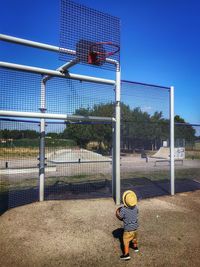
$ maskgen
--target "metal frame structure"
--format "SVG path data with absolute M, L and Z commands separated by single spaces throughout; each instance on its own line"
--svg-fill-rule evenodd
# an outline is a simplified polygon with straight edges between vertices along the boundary
M 40 127 L 40 153 L 39 160 L 40 162 L 39 167 L 40 193 L 39 200 L 44 201 L 44 191 L 45 169 L 45 119 L 72 120 L 78 121 L 82 120 L 89 121 L 101 121 L 113 123 L 113 133 L 112 182 L 112 194 L 116 204 L 120 204 L 121 199 L 120 180 L 120 102 L 121 96 L 120 89 L 121 91 L 120 63 L 107 57 L 105 62 L 116 65 L 116 79 L 112 80 L 101 78 L 70 73 L 68 72 L 69 68 L 79 63 L 77 59 L 72 60 L 66 63 L 55 70 L 45 69 L 36 67 L 4 62 L 0 62 L 0 67 L 20 71 L 36 73 L 44 75 L 41 81 L 41 97 L 40 112 L 21 112 L 0 110 L 0 116 L 32 118 L 40 118 L 41 122 Z M 46 104 L 45 100 L 46 88 L 46 82 L 53 77 L 58 77 L 77 80 L 110 85 L 115 85 L 115 118 L 101 117 L 89 117 L 61 114 L 52 114 L 46 113 Z M 175 191 L 175 181 L 174 158 L 174 87 L 170 87 L 170 167 L 171 189 L 171 195 L 174 195 Z M 55 46 L 14 37 L 2 34 L 0 34 L 0 40 L 13 43 L 32 47 L 47 50 L 54 52 L 59 52 L 60 48 Z M 62 52 L 67 54 L 76 55 L 76 51 L 62 48 Z
M 174 195 L 175 193 L 175 166 L 174 151 L 175 153 L 174 144 L 174 110 L 174 88 L 172 85 L 170 88 L 170 171 L 171 189 L 171 195 Z
M 79 63 L 77 59 L 72 60 L 57 68 L 57 70 L 52 70 L 17 64 L 5 62 L 0 62 L 0 67 L 15 70 L 41 74 L 45 76 L 41 81 L 41 97 L 40 112 L 42 113 L 32 112 L 0 111 L 0 116 L 32 118 L 40 118 L 41 121 L 40 126 L 40 142 L 39 165 L 39 181 L 40 187 L 39 200 L 44 201 L 44 192 L 45 170 L 45 119 L 71 120 L 100 121 L 113 123 L 114 127 L 113 128 L 113 156 L 112 183 L 113 187 L 112 189 L 113 197 L 117 205 L 120 204 L 121 199 L 120 190 L 120 88 L 121 84 L 120 75 L 120 64 L 115 60 L 107 58 L 104 60 L 110 64 L 114 64 L 116 67 L 116 80 L 112 80 L 101 78 L 70 73 L 68 72 L 69 68 Z M 46 113 L 46 82 L 53 77 L 58 77 L 90 82 L 111 85 L 115 85 L 115 118 L 101 117 L 89 117 L 58 114 L 50 114 Z M 76 55 L 76 51 L 62 48 L 42 43 L 32 41 L 11 36 L 0 34 L 0 40 L 13 43 L 32 47 L 47 50 L 58 53 L 61 48 L 63 53 Z

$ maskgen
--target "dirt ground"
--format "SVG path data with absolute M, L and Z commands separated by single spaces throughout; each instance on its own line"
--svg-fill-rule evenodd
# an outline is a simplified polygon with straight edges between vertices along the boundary
M 119 258 L 121 254 L 120 235 L 122 232 L 122 223 L 115 216 L 115 211 L 117 207 L 111 198 L 103 199 L 55 201 L 49 201 L 27 205 L 12 209 L 3 214 L 0 218 L 0 266 L 3 267 L 40 267 L 44 266 L 49 267 L 66 266 L 99 266 L 104 267 L 111 266 L 135 266 L 139 267 L 152 266 L 178 266 L 182 267 L 187 266 L 200 266 L 200 191 L 177 194 L 176 196 L 168 196 L 149 199 L 138 201 L 140 226 L 139 231 L 139 244 L 140 252 L 136 253 L 130 250 L 131 260 L 123 263 Z

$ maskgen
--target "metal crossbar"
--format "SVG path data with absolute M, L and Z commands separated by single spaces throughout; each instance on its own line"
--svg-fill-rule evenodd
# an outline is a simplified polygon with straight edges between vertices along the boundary
M 65 114 L 58 114 L 46 113 L 28 112 L 10 111 L 0 110 L 0 116 L 15 117 L 32 118 L 51 119 L 55 119 L 69 121 L 94 121 L 101 122 L 99 121 L 106 122 L 114 122 L 116 121 L 115 118 L 109 117 L 88 116 L 69 115 Z
M 71 49 L 64 48 L 60 48 L 60 47 L 43 43 L 39 42 L 37 42 L 21 38 L 11 36 L 3 34 L 0 34 L 0 40 L 2 41 L 9 42 L 21 45 L 23 45 L 31 47 L 45 50 L 53 52 L 59 52 L 61 49 L 63 54 L 71 55 L 76 56 L 76 51 Z M 110 64 L 117 65 L 119 64 L 117 60 L 110 58 L 106 58 L 105 61 Z
M 12 69 L 16 70 L 29 72 L 33 73 L 37 73 L 45 75 L 48 75 L 56 77 L 72 79 L 76 80 L 92 82 L 97 83 L 107 84 L 111 85 L 115 85 L 115 81 L 106 79 L 93 77 L 89 76 L 82 75 L 69 73 L 61 73 L 60 71 L 54 70 L 45 69 L 36 67 L 18 64 L 11 63 L 5 62 L 0 62 L 0 67 L 5 68 Z

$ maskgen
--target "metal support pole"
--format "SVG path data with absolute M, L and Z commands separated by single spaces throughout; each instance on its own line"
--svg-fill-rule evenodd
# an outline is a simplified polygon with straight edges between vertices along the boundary
M 9 42 L 21 45 L 23 45 L 40 49 L 49 50 L 47 51 L 57 52 L 61 51 L 63 53 L 71 55 L 76 55 L 76 51 L 74 50 L 63 48 L 58 47 L 56 46 L 43 43 L 32 41 L 25 39 L 15 37 L 7 35 L 1 34 L 0 35 L 0 40 L 2 41 Z M 117 65 L 118 63 L 116 60 L 108 58 L 105 59 L 105 60 L 107 63 Z
M 55 70 L 61 72 L 63 74 L 68 73 L 68 69 L 73 66 L 79 63 L 79 59 L 76 58 L 76 59 L 70 61 L 64 64 Z M 49 81 L 52 77 L 53 79 L 53 76 L 48 75 L 44 77 L 43 80 L 45 83 L 48 79 Z
M 174 155 L 174 88 L 172 85 L 170 88 L 170 172 L 171 190 L 171 195 L 174 195 L 175 193 L 175 172 Z
M 69 49 L 64 48 L 60 48 L 56 46 L 43 43 L 33 41 L 16 37 L 11 36 L 2 34 L 0 34 L 0 40 L 17 44 L 42 49 L 54 52 L 59 52 L 61 49 L 62 53 L 65 53 L 71 55 L 76 55 L 76 51 Z
M 115 129 L 116 131 L 115 123 L 113 123 L 112 126 L 112 195 L 115 200 L 116 200 L 116 172 L 116 145 L 115 146 L 116 141 L 114 140 L 116 140 L 115 136 L 116 138 Z
M 41 118 L 40 123 L 40 141 L 39 160 L 39 201 L 44 201 L 44 191 L 45 173 L 45 119 L 43 118 Z M 46 87 L 46 81 L 42 79 L 41 84 L 41 105 L 40 109 L 41 113 L 45 113 L 46 109 Z
M 102 78 L 98 78 L 90 76 L 75 74 L 70 73 L 66 73 L 64 74 L 59 71 L 46 69 L 30 66 L 5 62 L 0 62 L 0 67 L 5 68 L 28 72 L 41 74 L 49 76 L 59 77 L 61 78 L 65 78 L 90 82 L 98 83 L 102 84 L 115 85 L 115 81 Z
M 114 196 L 113 196 L 117 205 L 119 205 L 121 201 L 121 194 L 120 175 L 120 99 L 121 91 L 120 93 L 121 87 L 120 67 L 118 63 L 116 71 L 116 78 L 115 97 L 115 120 L 116 118 L 115 129 L 114 148 L 113 150 L 114 154 L 114 163 L 113 167 L 116 169 L 112 173 L 116 176 L 112 177 L 114 178 L 113 186 L 114 184 Z
M 0 110 L 0 116 L 8 117 L 12 117 L 31 118 L 37 118 L 52 119 L 70 121 L 79 121 L 79 122 L 83 121 L 87 121 L 106 122 L 111 123 L 116 121 L 115 118 L 110 117 L 106 117 L 88 116 L 71 115 L 63 114 L 46 113 L 32 112 L 28 112 L 10 111 Z
M 40 143 L 39 160 L 39 201 L 44 201 L 44 190 L 45 172 L 45 119 L 41 119 L 40 124 Z
M 80 62 L 81 61 L 77 58 L 76 58 L 72 60 L 71 60 L 68 62 L 64 64 L 58 68 L 57 67 L 57 71 L 60 71 L 61 73 L 65 73 L 69 68 L 74 66 Z

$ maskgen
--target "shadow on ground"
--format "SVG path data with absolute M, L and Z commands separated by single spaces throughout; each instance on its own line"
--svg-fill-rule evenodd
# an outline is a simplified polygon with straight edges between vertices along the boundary
M 118 239 L 120 246 L 121 251 L 122 255 L 124 251 L 123 238 L 123 232 L 124 232 L 123 228 L 119 228 L 115 229 L 112 233 L 112 234 L 114 238 Z
M 57 182 L 53 185 L 45 187 L 45 200 L 57 200 L 78 199 L 101 198 L 112 197 L 112 192 L 111 181 L 106 179 L 104 180 L 94 181 L 90 181 L 78 183 L 73 183 Z M 121 179 L 121 192 L 124 192 L 126 190 L 131 190 L 135 191 L 137 195 L 139 200 L 147 198 L 162 196 L 170 194 L 170 181 L 168 180 L 153 181 L 148 178 L 145 177 L 141 178 L 137 178 Z M 39 191 L 38 186 L 30 189 L 17 190 L 13 190 L 6 192 L 0 194 L 0 214 L 3 214 L 7 209 L 11 208 L 24 205 L 38 201 Z M 175 192 L 178 193 L 199 190 L 200 188 L 200 183 L 190 179 L 185 178 L 176 180 L 175 185 Z

